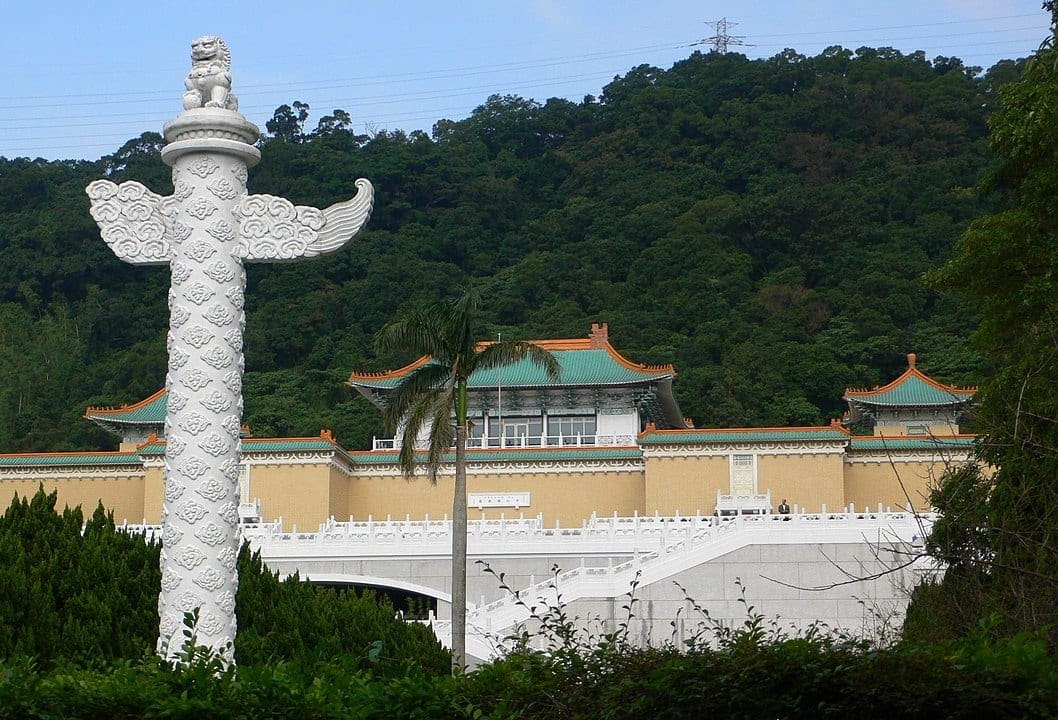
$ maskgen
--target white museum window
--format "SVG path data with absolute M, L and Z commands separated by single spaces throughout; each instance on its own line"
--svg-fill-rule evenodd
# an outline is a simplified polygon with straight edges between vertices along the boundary
M 539 415 L 526 416 L 522 415 L 510 415 L 512 416 L 494 417 L 489 417 L 489 446 L 499 446 L 501 436 L 506 446 L 539 445 L 543 433 L 543 418 Z
M 592 415 L 571 415 L 567 416 L 548 416 L 548 429 L 549 443 L 573 444 L 579 440 L 584 443 L 594 443 L 596 432 L 596 417 Z

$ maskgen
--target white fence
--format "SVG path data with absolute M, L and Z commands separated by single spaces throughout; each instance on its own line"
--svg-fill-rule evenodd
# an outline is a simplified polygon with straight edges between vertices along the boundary
M 749 532 L 774 535 L 774 542 L 816 542 L 818 531 L 844 529 L 852 533 L 873 533 L 891 528 L 901 528 L 901 533 L 919 539 L 933 522 L 934 515 L 887 511 L 880 508 L 872 510 L 848 508 L 840 512 L 798 513 L 786 515 L 761 514 L 720 517 L 700 515 L 686 516 L 593 516 L 576 527 L 546 527 L 540 516 L 468 521 L 468 547 L 470 554 L 509 555 L 541 554 L 614 555 L 644 553 L 701 542 L 733 532 Z M 452 524 L 446 515 L 443 519 L 423 519 L 346 521 L 328 520 L 315 531 L 285 530 L 281 518 L 269 523 L 242 524 L 243 537 L 266 558 L 291 554 L 303 557 L 358 557 L 416 555 L 445 555 L 450 552 Z M 121 525 L 122 529 L 160 539 L 163 528 L 159 525 Z
M 752 544 L 905 543 L 918 552 L 937 515 L 848 508 L 842 512 L 797 513 L 786 515 L 757 514 L 726 517 L 702 516 L 591 517 L 578 527 L 545 527 L 539 517 L 472 521 L 468 523 L 468 555 L 475 556 L 514 557 L 520 555 L 580 555 L 582 565 L 536 583 L 531 577 L 528 586 L 495 601 L 468 607 L 467 630 L 468 650 L 478 658 L 492 657 L 500 650 L 508 631 L 529 619 L 531 607 L 555 606 L 560 592 L 563 604 L 582 598 L 613 598 L 627 594 L 634 581 L 644 587 Z M 363 521 L 327 521 L 315 532 L 284 531 L 281 519 L 271 523 L 242 525 L 243 536 L 266 560 L 288 558 L 311 560 L 345 557 L 449 556 L 452 524 L 448 519 Z M 631 557 L 626 561 L 585 567 L 582 559 L 593 554 Z M 451 622 L 432 619 L 430 623 L 441 642 L 450 645 Z M 161 538 L 161 525 L 125 525 L 121 529 Z M 912 569 L 920 577 L 944 571 L 923 560 Z

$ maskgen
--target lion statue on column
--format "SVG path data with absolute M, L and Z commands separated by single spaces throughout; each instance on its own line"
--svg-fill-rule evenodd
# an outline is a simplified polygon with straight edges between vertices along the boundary
M 183 96 L 183 105 L 185 110 L 204 107 L 209 108 L 220 108 L 234 111 L 238 109 L 238 100 L 231 90 L 232 82 L 230 70 L 231 60 L 229 48 L 220 37 L 213 35 L 205 35 L 194 40 L 191 45 L 192 68 L 185 81 L 186 91 Z

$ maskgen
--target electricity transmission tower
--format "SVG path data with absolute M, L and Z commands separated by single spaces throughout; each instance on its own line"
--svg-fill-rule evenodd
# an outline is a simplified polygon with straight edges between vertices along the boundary
M 714 22 L 706 22 L 707 25 L 712 25 L 714 29 L 714 35 L 703 39 L 692 45 L 711 44 L 713 52 L 726 53 L 729 51 L 729 46 L 745 46 L 745 36 L 737 36 L 729 34 L 729 30 L 739 23 L 729 22 L 726 17 Z

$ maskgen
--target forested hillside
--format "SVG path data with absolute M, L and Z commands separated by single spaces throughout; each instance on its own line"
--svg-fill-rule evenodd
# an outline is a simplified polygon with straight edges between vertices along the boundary
M 376 209 L 365 234 L 338 255 L 310 262 L 249 266 L 245 418 L 255 435 L 315 435 L 328 426 L 345 447 L 360 448 L 382 431 L 376 411 L 342 384 L 351 370 L 381 370 L 409 359 L 374 357 L 371 336 L 401 308 L 449 294 L 469 279 L 480 289 L 492 332 L 521 338 L 583 337 L 593 322 L 609 322 L 611 343 L 636 362 L 675 363 L 681 408 L 700 426 L 816 424 L 841 414 L 844 387 L 873 385 L 899 374 L 911 350 L 927 372 L 948 382 L 974 384 L 986 370 L 966 342 L 976 322 L 974 310 L 924 288 L 922 274 L 938 266 L 971 219 L 996 207 L 974 189 L 989 160 L 986 123 L 998 86 L 1018 76 L 1018 65 L 1006 61 L 983 73 L 956 60 L 887 50 L 831 48 L 815 58 L 788 52 L 763 61 L 732 54 L 694 54 L 667 70 L 640 65 L 580 103 L 491 96 L 466 121 L 438 121 L 432 133 L 355 135 L 346 112 L 336 110 L 308 129 L 308 108 L 296 102 L 277 110 L 249 189 L 321 207 L 353 195 L 355 178 L 368 177 L 377 188 Z M 132 403 L 164 384 L 167 271 L 122 264 L 111 255 L 89 215 L 84 188 L 93 178 L 137 179 L 163 195 L 172 191 L 168 170 L 157 157 L 162 138 L 149 132 L 95 163 L 0 158 L 0 451 L 113 448 L 117 441 L 81 418 L 86 406 Z

